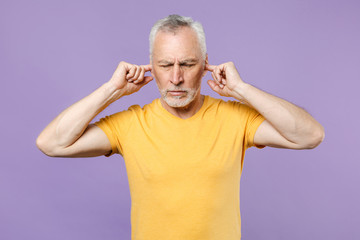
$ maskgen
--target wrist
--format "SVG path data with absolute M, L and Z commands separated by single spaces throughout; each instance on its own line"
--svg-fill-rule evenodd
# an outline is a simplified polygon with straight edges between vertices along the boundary
M 233 90 L 234 94 L 234 98 L 240 101 L 246 101 L 246 94 L 251 86 L 251 85 L 244 82 L 242 82 L 238 84 L 237 85 Z
M 118 85 L 117 87 L 113 82 L 109 81 L 107 83 L 103 84 L 102 89 L 103 87 L 103 92 L 106 96 L 110 102 L 113 102 L 117 100 L 123 96 L 123 91 L 120 90 L 122 89 L 118 89 Z

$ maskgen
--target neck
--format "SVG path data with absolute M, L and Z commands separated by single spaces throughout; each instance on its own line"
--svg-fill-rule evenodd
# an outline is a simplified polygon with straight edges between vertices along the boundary
M 180 118 L 185 119 L 192 117 L 194 115 L 199 111 L 203 104 L 204 100 L 204 95 L 198 94 L 190 104 L 184 107 L 178 108 L 173 107 L 169 106 L 161 97 L 160 99 L 162 106 L 169 112 L 175 116 Z

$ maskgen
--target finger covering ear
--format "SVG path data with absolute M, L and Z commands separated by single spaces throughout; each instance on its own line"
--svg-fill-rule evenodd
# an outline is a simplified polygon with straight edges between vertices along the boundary
M 220 94 L 219 90 L 220 91 L 221 90 L 219 86 L 212 80 L 208 80 L 207 82 L 211 89 L 216 92 Z

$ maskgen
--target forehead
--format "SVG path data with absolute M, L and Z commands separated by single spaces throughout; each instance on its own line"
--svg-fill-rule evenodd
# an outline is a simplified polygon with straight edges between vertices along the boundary
M 153 59 L 158 61 L 161 60 L 182 60 L 186 59 L 193 58 L 199 59 L 201 56 L 201 52 L 197 36 L 195 31 L 188 27 L 184 27 L 179 30 L 175 32 L 160 31 L 156 34 L 154 42 L 153 51 Z

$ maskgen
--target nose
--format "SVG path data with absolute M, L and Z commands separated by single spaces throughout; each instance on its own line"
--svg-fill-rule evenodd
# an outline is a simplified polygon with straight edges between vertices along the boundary
M 181 68 L 178 64 L 174 64 L 173 71 L 171 78 L 171 83 L 175 84 L 173 85 L 178 85 L 182 83 L 184 81 L 183 76 L 183 72 Z

